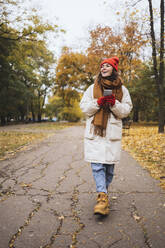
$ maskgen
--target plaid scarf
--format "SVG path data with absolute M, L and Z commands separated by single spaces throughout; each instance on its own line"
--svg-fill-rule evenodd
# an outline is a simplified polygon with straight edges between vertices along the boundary
M 103 96 L 103 91 L 106 87 L 106 89 L 111 89 L 113 94 L 115 95 L 115 98 L 121 102 L 123 96 L 122 87 L 122 82 L 119 76 L 117 79 L 113 81 L 108 80 L 103 78 L 101 78 L 101 82 L 99 83 L 97 78 L 94 83 L 94 98 L 98 99 L 99 98 Z M 95 113 L 93 123 L 95 127 L 94 130 L 95 134 L 101 136 L 105 136 L 105 132 L 107 124 L 109 114 L 111 111 L 109 107 L 110 106 L 104 105 L 103 107 L 99 109 L 99 111 Z

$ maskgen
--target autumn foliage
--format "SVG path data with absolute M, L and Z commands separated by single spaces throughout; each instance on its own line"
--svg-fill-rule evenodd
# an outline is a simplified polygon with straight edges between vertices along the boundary
M 128 132 L 124 132 L 122 142 L 122 148 L 127 151 L 146 169 L 147 169 L 154 178 L 160 181 L 160 185 L 165 189 L 165 135 L 163 134 L 159 134 L 157 131 L 157 127 L 153 125 L 133 125 L 129 131 L 129 134 Z

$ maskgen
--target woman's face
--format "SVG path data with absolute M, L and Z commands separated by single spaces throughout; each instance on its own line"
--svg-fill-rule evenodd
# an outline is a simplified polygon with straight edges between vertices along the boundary
M 101 67 L 101 73 L 102 77 L 104 77 L 111 76 L 113 69 L 113 67 L 109 64 L 108 63 L 104 63 Z

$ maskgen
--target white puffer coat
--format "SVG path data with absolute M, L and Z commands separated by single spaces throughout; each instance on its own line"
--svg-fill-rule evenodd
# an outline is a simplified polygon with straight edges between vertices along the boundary
M 106 129 L 106 137 L 96 136 L 94 133 L 94 126 L 92 122 L 94 117 L 94 114 L 98 111 L 100 107 L 97 103 L 97 99 L 94 99 L 93 94 L 93 90 L 94 84 L 92 84 L 85 92 L 82 99 L 80 103 L 80 107 L 87 117 L 86 121 L 86 125 L 84 141 L 84 148 L 85 160 L 89 162 L 101 163 L 108 164 L 116 164 L 120 159 L 121 148 L 122 128 L 122 120 L 120 119 L 127 117 L 130 112 L 132 108 L 132 103 L 129 92 L 125 86 L 122 86 L 123 95 L 121 103 L 116 99 L 115 104 L 112 108 L 111 106 L 111 110 L 114 114 L 110 113 L 109 116 Z M 117 117 L 115 119 L 114 115 Z

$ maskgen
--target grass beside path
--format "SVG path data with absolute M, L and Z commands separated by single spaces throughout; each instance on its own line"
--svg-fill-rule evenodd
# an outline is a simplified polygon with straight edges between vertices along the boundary
M 132 125 L 128 133 L 126 129 L 124 132 L 122 142 L 122 148 L 130 153 L 142 166 L 148 170 L 153 178 L 160 180 L 160 186 L 165 189 L 165 134 L 158 134 L 158 127 L 153 125 Z
M 46 138 L 46 134 L 42 133 L 31 133 L 15 131 L 0 131 L 0 160 L 2 160 L 10 155 L 14 155 L 18 150 L 25 149 L 25 146 L 37 140 L 42 140 L 45 136 Z
M 26 149 L 27 145 L 31 144 L 37 141 L 40 141 L 49 136 L 55 133 L 53 132 L 55 131 L 72 125 L 74 124 L 68 123 L 34 123 L 36 124 L 32 124 L 16 125 L 12 126 L 0 127 L 0 160 L 2 160 L 10 156 L 14 155 L 17 151 L 21 150 Z

